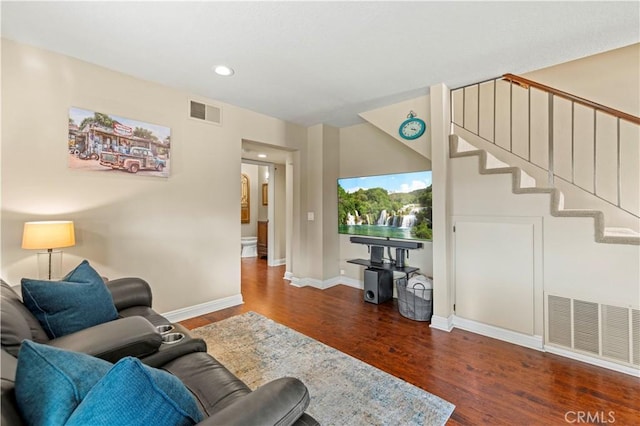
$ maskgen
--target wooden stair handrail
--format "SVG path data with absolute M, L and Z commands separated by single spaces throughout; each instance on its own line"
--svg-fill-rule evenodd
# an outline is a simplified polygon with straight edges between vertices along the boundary
M 554 88 L 525 78 L 523 77 L 508 73 L 503 75 L 502 78 L 525 88 L 534 87 L 552 94 L 574 102 L 603 112 L 631 122 L 640 125 L 640 117 L 635 116 L 606 106 Z

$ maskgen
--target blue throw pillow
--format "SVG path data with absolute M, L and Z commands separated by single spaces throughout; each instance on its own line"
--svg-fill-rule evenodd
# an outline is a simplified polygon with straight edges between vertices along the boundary
M 146 366 L 134 358 L 124 358 L 114 365 L 108 362 L 85 354 L 72 352 L 24 340 L 18 356 L 15 389 L 16 402 L 26 423 L 32 425 L 60 425 L 67 424 L 88 425 L 110 425 L 114 424 L 141 425 L 190 425 L 198 422 L 204 418 L 193 396 L 177 378 L 166 372 Z
M 16 372 L 15 389 L 16 402 L 26 423 L 30 425 L 63 424 L 90 390 L 109 370 L 113 366 L 109 362 L 84 354 L 72 352 L 24 340 L 18 354 L 18 363 Z
M 138 359 L 128 357 L 119 361 L 93 388 L 71 416 L 65 426 L 106 425 L 149 426 L 185 426 L 192 425 L 202 420 L 202 416 L 193 397 L 179 380 L 167 372 L 145 368 Z
M 62 278 L 63 281 L 80 282 L 93 282 L 97 281 L 104 282 L 100 275 L 92 268 L 87 260 L 83 260 L 79 265 Z
M 23 278 L 21 282 L 21 287 L 24 304 L 36 317 L 49 337 L 54 338 L 69 334 L 73 332 L 116 319 L 118 315 L 111 294 L 98 273 L 85 260 L 60 281 L 47 281 Z

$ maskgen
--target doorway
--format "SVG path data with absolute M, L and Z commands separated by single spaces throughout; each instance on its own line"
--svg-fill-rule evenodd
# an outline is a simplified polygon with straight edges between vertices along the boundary
M 241 166 L 243 189 L 243 203 L 241 231 L 242 246 L 241 257 L 256 257 L 260 259 L 266 258 L 268 266 L 275 266 L 284 262 L 284 256 L 281 252 L 281 244 L 287 243 L 279 241 L 280 216 L 279 199 L 276 195 L 281 179 L 278 172 L 278 165 L 272 163 L 262 162 L 247 159 L 243 159 Z
M 251 141 L 243 140 L 241 164 L 243 173 L 247 172 L 253 177 L 251 203 L 251 223 L 242 225 L 242 236 L 258 235 L 258 224 L 263 231 L 266 227 L 267 238 L 266 257 L 268 266 L 289 265 L 292 233 L 292 215 L 290 211 L 293 207 L 292 200 L 292 185 L 290 177 L 293 165 L 292 155 L 293 151 L 270 145 Z M 262 258 L 263 254 L 257 257 Z

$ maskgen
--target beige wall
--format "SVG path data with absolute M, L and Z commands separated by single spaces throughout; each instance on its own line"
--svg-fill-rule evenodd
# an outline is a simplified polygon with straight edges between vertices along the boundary
M 258 183 L 256 187 L 257 194 L 256 198 L 257 208 L 257 220 L 262 221 L 266 221 L 269 219 L 268 212 L 268 206 L 263 204 L 262 193 L 262 188 L 263 184 L 267 183 L 268 185 L 267 175 L 269 168 L 268 166 L 258 166 Z
M 307 250 L 308 268 L 306 277 L 322 281 L 338 276 L 337 255 L 339 251 L 337 229 L 337 194 L 335 188 L 339 165 L 339 149 L 340 143 L 338 129 L 323 124 L 309 127 L 308 132 L 309 145 L 307 174 L 308 182 L 307 188 L 308 208 L 306 214 L 309 233 Z
M 322 206 L 323 250 L 322 254 L 323 264 L 323 279 L 335 277 L 339 275 L 339 269 L 338 265 L 339 255 L 338 221 L 337 214 L 337 192 L 336 183 L 339 176 L 340 168 L 340 148 L 341 142 L 339 129 L 325 125 L 323 131 L 323 160 L 322 199 Z
M 308 160 L 306 172 L 306 176 L 308 180 L 305 192 L 308 200 L 304 214 L 306 215 L 308 233 L 307 245 L 305 248 L 308 263 L 306 271 L 305 278 L 311 278 L 322 279 L 322 245 L 315 242 L 321 242 L 323 236 L 321 208 L 322 210 L 322 173 L 323 125 L 316 125 L 308 129 L 308 139 L 309 143 L 308 152 Z M 309 213 L 314 215 L 313 220 L 309 220 Z
M 36 275 L 36 253 L 20 249 L 23 221 L 44 219 L 70 219 L 75 221 L 77 245 L 65 250 L 64 268 L 71 268 L 85 257 L 107 277 L 139 276 L 149 281 L 153 287 L 155 307 L 163 313 L 240 294 L 240 193 L 236 179 L 241 173 L 241 142 L 243 138 L 297 149 L 304 153 L 306 149 L 306 129 L 276 119 L 217 102 L 223 109 L 223 124 L 219 127 L 187 118 L 189 94 L 115 72 L 67 57 L 2 39 L 2 48 L 2 276 L 16 286 L 22 277 Z M 78 171 L 67 168 L 67 117 L 71 105 L 171 127 L 172 143 L 171 176 L 167 179 L 138 176 L 116 171 L 104 173 Z M 305 264 L 302 252 L 293 250 L 291 271 Z M 294 179 L 299 180 L 306 163 L 304 155 L 294 166 Z M 301 229 L 300 205 L 293 207 L 292 222 Z M 305 232 L 293 233 L 294 247 L 304 244 Z
M 430 111 L 431 109 L 429 97 L 430 96 L 426 95 L 373 110 L 361 113 L 361 117 L 382 130 L 401 143 L 425 157 L 430 158 L 431 152 Z M 410 111 L 413 111 L 417 117 L 425 121 L 427 125 L 427 129 L 422 136 L 414 140 L 406 140 L 400 137 L 399 132 L 400 124 L 407 119 Z
M 286 165 L 276 164 L 274 167 L 274 176 L 269 178 L 269 185 L 273 185 L 274 195 L 274 219 L 275 223 L 274 234 L 274 251 L 273 260 L 279 264 L 284 263 L 286 259 Z
M 636 116 L 640 116 L 640 43 L 632 45 L 550 67 L 522 74 L 527 78 L 564 91 Z
M 431 170 L 431 163 L 429 159 L 396 142 L 397 141 L 383 131 L 368 123 L 364 123 L 340 129 L 340 177 L 353 177 L 389 173 Z
M 432 144 L 431 157 L 432 164 L 433 242 L 433 255 L 432 259 L 434 284 L 433 299 L 433 309 L 434 319 L 437 317 L 448 318 L 453 311 L 452 249 L 453 245 L 452 224 L 451 216 L 453 207 L 451 194 L 454 183 L 449 170 L 449 148 L 448 139 L 451 127 L 450 100 L 450 92 L 445 85 L 441 84 L 430 87 L 431 116 L 429 120 Z M 439 327 L 447 329 L 449 325 L 441 325 Z

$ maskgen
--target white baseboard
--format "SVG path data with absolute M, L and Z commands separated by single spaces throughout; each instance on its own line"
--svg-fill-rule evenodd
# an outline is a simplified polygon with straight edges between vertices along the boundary
M 319 282 L 319 280 L 308 278 L 302 278 L 294 276 L 292 272 L 286 271 L 283 279 L 288 280 L 292 286 L 302 288 L 300 287 L 311 286 L 316 287 L 318 285 L 311 281 Z
M 453 316 L 451 315 L 448 317 L 443 317 L 432 315 L 430 326 L 432 328 L 444 331 L 449 332 L 453 329 Z
M 549 345 L 544 345 L 544 350 L 550 353 L 568 358 L 584 362 L 589 364 L 608 369 L 630 375 L 636 377 L 640 377 L 640 369 L 635 367 L 622 365 L 617 363 L 597 358 L 584 354 Z
M 174 323 L 198 316 L 235 306 L 243 304 L 243 299 L 241 294 L 236 295 L 192 306 L 164 313 L 161 314 L 171 322 Z
M 286 258 L 282 258 L 284 259 L 274 259 L 272 260 L 272 264 L 268 266 L 278 266 L 285 265 L 286 263 Z
M 343 276 L 339 276 L 340 284 L 355 288 L 363 290 L 364 288 L 364 282 L 359 280 Z
M 544 350 L 544 346 L 542 336 L 533 336 L 481 323 L 453 315 L 453 327 L 465 330 L 489 337 L 537 350 Z
M 291 285 L 297 287 L 302 287 L 309 286 L 323 290 L 341 284 L 360 289 L 363 289 L 363 283 L 357 280 L 343 276 L 339 276 L 324 280 L 320 280 L 306 277 L 304 278 L 295 277 L 291 272 L 286 272 L 284 278 L 284 279 L 289 280 Z
M 305 287 L 307 286 L 317 288 L 323 290 L 341 283 L 334 278 L 326 280 L 318 280 L 313 278 L 305 277 L 306 278 L 290 277 L 290 284 L 296 287 Z
M 526 347 L 537 350 L 554 354 L 600 367 L 630 375 L 636 377 L 640 377 L 640 369 L 632 366 L 623 365 L 612 361 L 608 361 L 585 354 L 558 347 L 551 345 L 545 345 L 542 336 L 532 336 L 523 334 L 451 315 L 448 317 L 441 317 L 433 315 L 430 327 L 450 332 L 454 328 L 458 328 L 478 334 Z

